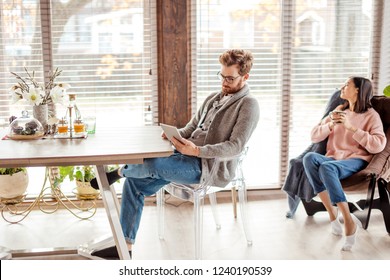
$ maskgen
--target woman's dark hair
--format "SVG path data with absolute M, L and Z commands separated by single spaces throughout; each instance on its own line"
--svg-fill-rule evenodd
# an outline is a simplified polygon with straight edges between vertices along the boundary
M 249 73 L 253 65 L 253 57 L 252 53 L 248 50 L 238 49 L 230 49 L 221 54 L 219 58 L 219 62 L 223 65 L 228 67 L 234 65 L 238 65 L 239 67 L 239 71 L 238 73 L 242 76 L 243 76 L 248 73 Z
M 354 112 L 357 113 L 363 113 L 367 111 L 368 109 L 372 107 L 371 100 L 373 96 L 373 93 L 371 81 L 369 79 L 362 77 L 358 77 L 352 76 L 348 78 L 351 79 L 358 90 L 358 93 L 356 103 L 354 107 Z M 349 104 L 350 103 L 346 102 L 344 107 L 345 109 L 349 107 Z

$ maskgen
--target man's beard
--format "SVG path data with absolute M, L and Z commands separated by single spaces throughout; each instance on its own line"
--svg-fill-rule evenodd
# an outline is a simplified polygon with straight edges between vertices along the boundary
M 244 83 L 241 79 L 240 81 L 237 85 L 233 87 L 229 85 L 225 86 L 222 86 L 222 91 L 224 94 L 224 95 L 237 93 L 237 92 L 241 90 L 244 85 Z

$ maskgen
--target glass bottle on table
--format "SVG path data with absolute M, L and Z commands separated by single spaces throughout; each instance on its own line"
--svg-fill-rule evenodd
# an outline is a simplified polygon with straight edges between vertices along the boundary
M 69 102 L 67 114 L 69 115 L 69 127 L 70 137 L 73 137 L 73 133 L 78 134 L 83 133 L 85 130 L 85 125 L 83 121 L 82 120 L 81 113 L 76 103 L 76 95 L 74 94 L 69 94 Z
M 76 101 L 76 94 L 69 94 L 69 106 L 67 107 L 72 107 L 73 112 L 74 110 L 74 114 L 73 116 L 74 120 L 81 120 L 81 113 L 77 106 Z

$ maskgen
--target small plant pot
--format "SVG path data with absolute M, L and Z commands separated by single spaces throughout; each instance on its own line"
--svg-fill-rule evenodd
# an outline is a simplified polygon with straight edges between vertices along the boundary
M 99 195 L 100 191 L 93 188 L 92 188 L 89 182 L 85 182 L 77 181 L 76 179 L 76 186 L 77 194 L 81 196 L 95 196 Z
M 21 171 L 11 175 L 0 175 L 0 198 L 10 199 L 18 197 L 23 195 L 26 191 L 29 182 L 28 173 L 23 171 Z

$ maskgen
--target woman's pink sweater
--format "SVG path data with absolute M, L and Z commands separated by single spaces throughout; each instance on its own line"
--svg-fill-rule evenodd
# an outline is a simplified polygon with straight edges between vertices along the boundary
M 334 158 L 338 160 L 352 158 L 359 158 L 368 162 L 372 159 L 373 155 L 382 151 L 386 144 L 386 138 L 383 130 L 383 126 L 379 115 L 372 107 L 364 113 L 356 113 L 349 110 L 350 109 L 345 110 L 346 116 L 349 120 L 351 125 L 357 129 L 356 132 L 349 131 L 341 124 L 336 124 L 331 131 L 328 124 L 331 120 L 329 116 L 325 117 L 318 125 L 313 128 L 311 135 L 312 142 L 317 143 L 329 137 L 328 139 L 326 156 Z

